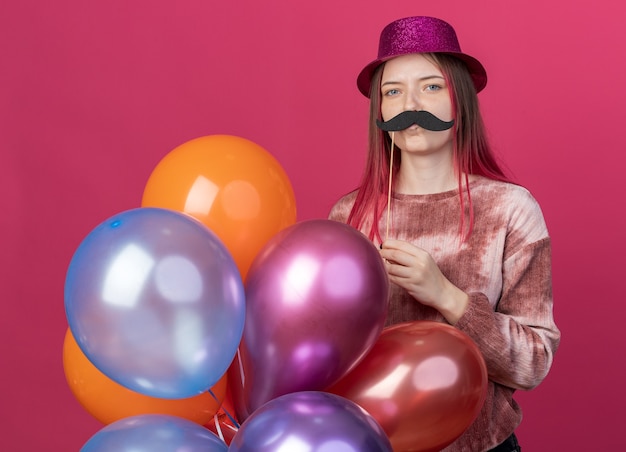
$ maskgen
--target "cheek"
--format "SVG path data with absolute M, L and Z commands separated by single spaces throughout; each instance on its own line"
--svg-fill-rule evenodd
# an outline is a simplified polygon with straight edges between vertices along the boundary
M 381 104 L 381 114 L 383 121 L 387 121 L 402 112 L 401 108 L 388 101 L 386 102 L 382 101 Z
M 446 100 L 446 101 L 439 102 L 435 102 L 429 106 L 425 106 L 425 109 L 439 117 L 441 119 L 447 121 L 451 120 L 453 117 L 452 107 L 450 102 Z

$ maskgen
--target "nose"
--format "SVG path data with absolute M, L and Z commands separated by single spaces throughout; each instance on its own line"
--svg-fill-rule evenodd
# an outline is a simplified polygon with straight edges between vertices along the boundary
M 412 89 L 408 89 L 404 101 L 404 111 L 416 111 L 421 109 L 421 105 L 419 97 L 417 92 Z

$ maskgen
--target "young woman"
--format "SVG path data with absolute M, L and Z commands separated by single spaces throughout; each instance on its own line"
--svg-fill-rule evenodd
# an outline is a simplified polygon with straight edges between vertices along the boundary
M 521 421 L 521 410 L 512 397 L 516 389 L 533 389 L 548 374 L 560 337 L 552 312 L 551 257 L 550 239 L 539 205 L 526 189 L 509 181 L 497 163 L 489 147 L 478 105 L 477 93 L 484 88 L 487 78 L 483 66 L 474 58 L 461 52 L 454 29 L 446 22 L 430 17 L 409 17 L 390 23 L 381 33 L 378 58 L 364 68 L 357 80 L 359 90 L 370 99 L 369 153 L 360 187 L 337 201 L 330 214 L 331 219 L 348 223 L 365 233 L 380 248 L 391 283 L 387 324 L 419 320 L 434 320 L 450 323 L 471 337 L 481 350 L 487 365 L 489 382 L 487 399 L 478 418 L 446 451 L 520 451 L 514 431 Z

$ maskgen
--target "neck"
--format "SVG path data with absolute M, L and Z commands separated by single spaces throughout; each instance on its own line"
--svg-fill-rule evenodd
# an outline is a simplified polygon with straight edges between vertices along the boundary
M 440 156 L 442 155 L 419 156 L 403 153 L 400 168 L 398 172 L 395 176 L 395 188 L 396 192 L 404 194 L 431 194 L 444 192 L 454 189 L 458 187 L 458 180 L 452 163 L 452 159 L 450 155 Z

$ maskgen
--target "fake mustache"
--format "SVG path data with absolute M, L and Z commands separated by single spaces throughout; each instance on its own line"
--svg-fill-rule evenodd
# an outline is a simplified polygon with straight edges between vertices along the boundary
M 405 111 L 392 118 L 385 122 L 376 119 L 377 126 L 382 130 L 387 132 L 394 131 L 400 131 L 406 129 L 412 125 L 415 124 L 424 129 L 432 131 L 442 131 L 450 129 L 454 125 L 454 120 L 447 122 L 440 119 L 428 111 L 423 110 L 417 111 L 412 110 L 410 111 Z

